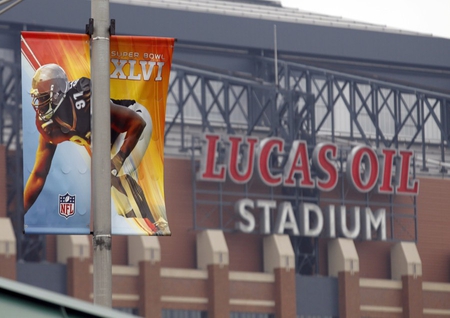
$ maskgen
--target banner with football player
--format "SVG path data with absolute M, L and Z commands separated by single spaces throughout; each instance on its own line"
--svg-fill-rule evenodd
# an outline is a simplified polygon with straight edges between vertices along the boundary
M 22 89 L 24 200 L 24 233 L 45 234 L 89 234 L 91 230 L 91 94 L 90 65 L 90 39 L 88 35 L 80 34 L 35 32 L 22 32 L 21 44 L 22 54 Z M 171 235 L 166 212 L 164 194 L 164 130 L 166 102 L 174 42 L 172 38 L 121 36 L 111 36 L 110 44 L 111 173 L 112 234 L 133 235 Z

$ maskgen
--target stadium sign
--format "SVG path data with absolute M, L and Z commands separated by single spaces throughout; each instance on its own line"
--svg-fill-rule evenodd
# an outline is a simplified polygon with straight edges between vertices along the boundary
M 338 159 L 338 146 L 333 143 L 320 143 L 315 146 L 310 160 L 306 140 L 295 140 L 287 150 L 284 139 L 274 137 L 265 138 L 260 141 L 257 137 L 231 135 L 203 134 L 202 155 L 197 180 L 217 182 L 224 182 L 227 178 L 237 184 L 245 184 L 252 179 L 255 169 L 264 184 L 271 187 L 281 186 L 308 189 L 315 189 L 328 192 L 334 190 L 338 184 L 339 172 L 337 163 Z M 328 237 L 342 236 L 353 239 L 357 236 L 370 241 L 372 229 L 378 232 L 377 239 L 386 240 L 386 209 L 379 209 L 373 212 L 369 207 L 353 207 L 349 210 L 344 206 L 329 205 L 325 214 L 318 205 L 310 203 L 302 203 L 294 214 L 290 201 L 252 200 L 246 197 L 235 203 L 235 210 L 240 219 L 236 223 L 236 229 L 248 233 L 253 232 L 255 228 L 255 217 L 251 211 L 260 209 L 260 232 L 264 234 L 274 233 L 281 234 L 288 230 L 294 235 L 317 236 L 323 233 Z M 345 172 L 346 178 L 358 193 L 367 193 L 373 190 L 380 194 L 392 194 L 417 196 L 419 192 L 419 181 L 412 178 L 411 163 L 414 153 L 410 150 L 384 149 L 376 150 L 366 145 L 357 145 L 351 149 L 345 161 L 346 167 Z M 271 223 L 270 211 L 274 209 L 278 211 L 275 222 Z M 281 156 L 288 157 L 282 166 L 274 167 Z M 218 162 L 218 152 L 226 153 L 223 162 Z M 347 218 L 352 225 L 351 229 L 347 225 Z

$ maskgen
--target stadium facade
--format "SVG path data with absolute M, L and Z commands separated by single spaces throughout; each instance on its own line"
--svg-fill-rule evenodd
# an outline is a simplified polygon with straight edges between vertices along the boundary
M 433 36 L 282 7 L 277 1 L 165 0 L 132 1 L 116 0 L 110 2 L 110 16 L 116 20 L 116 34 L 177 37 L 167 103 L 165 145 L 165 196 L 172 237 L 113 236 L 113 307 L 147 317 L 450 317 L 449 177 L 450 95 L 450 40 Z M 20 31 L 84 32 L 90 16 L 90 1 L 36 1 L 11 1 L 0 7 L 0 69 L 1 143 L 0 276 L 92 302 L 92 242 L 89 236 L 22 235 L 21 109 L 20 94 Z

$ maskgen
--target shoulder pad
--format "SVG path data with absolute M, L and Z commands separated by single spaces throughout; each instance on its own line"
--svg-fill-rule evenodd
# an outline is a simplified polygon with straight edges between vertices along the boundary
M 90 91 L 90 79 L 85 77 L 82 77 L 78 79 L 71 82 L 70 83 L 70 88 L 75 88 L 76 90 L 81 92 L 81 91 L 85 92 Z

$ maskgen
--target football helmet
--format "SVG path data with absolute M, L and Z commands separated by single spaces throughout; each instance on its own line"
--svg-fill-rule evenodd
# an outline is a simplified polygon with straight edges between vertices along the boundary
M 58 64 L 46 64 L 37 69 L 32 79 L 31 91 L 30 92 L 32 99 L 32 104 L 41 121 L 49 121 L 59 107 L 64 98 L 66 92 L 68 88 L 68 80 L 65 72 Z

